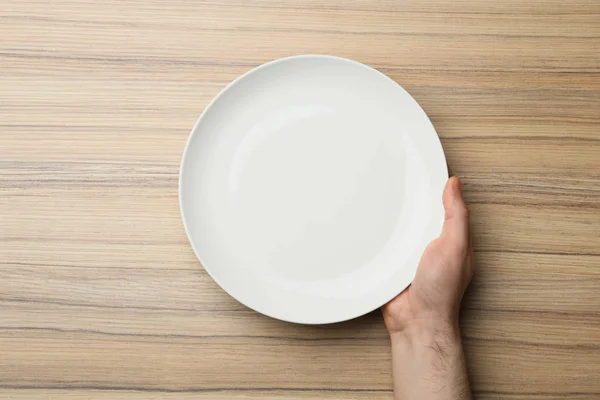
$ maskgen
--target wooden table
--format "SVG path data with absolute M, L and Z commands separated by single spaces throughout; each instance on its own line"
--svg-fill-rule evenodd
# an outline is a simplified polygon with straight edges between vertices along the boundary
M 3 1 L 0 13 L 0 398 L 31 399 L 391 399 L 390 349 L 379 312 L 333 326 L 300 326 L 269 319 L 246 309 L 223 292 L 200 267 L 186 239 L 179 216 L 177 193 L 178 164 L 190 129 L 211 98 L 236 76 L 266 61 L 293 54 L 326 53 L 351 58 L 376 67 L 404 86 L 421 103 L 437 128 L 453 171 L 462 178 L 471 213 L 478 272 L 465 301 L 462 324 L 473 387 L 478 399 L 599 399 L 600 387 L 600 1 L 363 0 L 61 1 Z

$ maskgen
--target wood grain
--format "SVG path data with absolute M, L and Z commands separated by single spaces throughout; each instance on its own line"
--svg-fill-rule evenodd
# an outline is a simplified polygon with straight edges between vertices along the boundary
M 440 135 L 452 170 L 463 178 L 466 198 L 470 204 L 478 273 L 465 299 L 461 321 L 473 387 L 478 399 L 600 399 L 600 50 L 600 1 L 585 1 L 376 0 L 134 1 L 61 1 L 0 2 L 0 372 L 0 398 L 29 399 L 329 399 L 392 399 L 389 343 L 378 311 L 350 322 L 320 327 L 291 325 L 252 313 L 226 295 L 200 267 L 188 244 L 180 222 L 176 192 L 179 161 L 188 133 L 200 112 L 227 82 L 253 67 L 274 58 L 301 53 L 326 53 L 352 58 L 380 69 L 405 87 L 427 111 Z

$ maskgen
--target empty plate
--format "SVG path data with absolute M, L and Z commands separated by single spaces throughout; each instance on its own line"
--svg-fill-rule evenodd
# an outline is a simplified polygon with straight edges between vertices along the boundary
M 260 66 L 233 81 L 206 108 L 193 128 L 183 155 L 179 184 L 180 207 L 186 233 L 197 256 L 207 272 L 230 295 L 252 309 L 278 319 L 300 323 L 331 323 L 356 317 L 382 306 L 410 284 L 424 247 L 440 233 L 443 220 L 442 191 L 448 177 L 444 154 L 438 137 L 427 116 L 414 99 L 395 82 L 376 70 L 357 62 L 332 56 L 306 55 L 280 59 Z

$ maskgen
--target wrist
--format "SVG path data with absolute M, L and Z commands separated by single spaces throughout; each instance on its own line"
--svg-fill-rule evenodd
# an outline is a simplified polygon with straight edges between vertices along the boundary
M 392 339 L 395 337 L 405 337 L 409 338 L 415 334 L 433 332 L 442 332 L 448 334 L 459 334 L 460 331 L 458 321 L 458 316 L 454 316 L 449 314 L 429 313 L 421 313 L 421 315 L 417 317 L 413 316 L 400 319 L 396 318 L 396 322 L 393 324 L 393 328 L 388 325 L 388 331 Z
M 391 333 L 395 395 L 397 399 L 451 399 L 467 400 L 471 398 L 469 388 L 463 351 L 458 323 L 441 319 L 415 321 L 406 325 L 403 330 Z
M 462 348 L 459 325 L 457 321 L 446 320 L 442 319 L 421 319 L 412 321 L 404 326 L 402 330 L 390 333 L 390 337 L 393 345 L 405 345 L 409 344 L 412 346 L 430 346 L 434 343 L 441 345 L 452 347 L 456 345 Z

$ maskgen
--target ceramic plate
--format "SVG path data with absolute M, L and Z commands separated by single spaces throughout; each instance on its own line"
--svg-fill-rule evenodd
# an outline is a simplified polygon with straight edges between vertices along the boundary
M 180 207 L 186 233 L 197 256 L 208 273 L 226 292 L 245 305 L 268 316 L 297 323 L 330 323 L 354 318 L 382 306 L 410 284 L 425 245 L 440 234 L 443 218 L 441 194 L 448 176 L 443 151 L 436 133 L 426 114 L 409 94 L 391 79 L 374 69 L 354 61 L 330 56 L 305 55 L 281 59 L 263 65 L 234 80 L 209 104 L 193 128 L 183 155 L 179 184 Z

